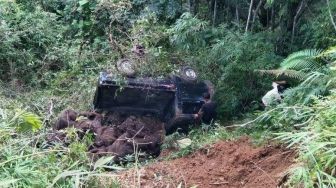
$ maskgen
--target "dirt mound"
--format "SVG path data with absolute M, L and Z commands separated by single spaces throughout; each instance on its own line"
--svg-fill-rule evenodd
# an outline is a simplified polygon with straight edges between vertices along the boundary
M 106 126 L 102 126 L 98 128 L 96 138 L 93 147 L 90 151 L 100 156 L 104 153 L 112 154 L 119 158 L 129 154 L 133 154 L 135 150 L 146 153 L 152 156 L 158 156 L 160 153 L 160 148 L 163 142 L 165 134 L 164 127 L 163 123 L 155 119 L 148 117 L 139 117 L 131 116 L 119 125 L 113 126 L 112 127 Z
M 83 137 L 85 133 L 90 132 L 94 133 L 95 139 L 93 145 L 89 147 L 90 154 L 95 159 L 104 155 L 112 155 L 116 156 L 115 160 L 118 160 L 128 154 L 132 154 L 136 151 L 143 152 L 152 156 L 158 156 L 160 153 L 160 148 L 163 142 L 165 134 L 164 124 L 158 120 L 152 117 L 138 117 L 134 116 L 124 117 L 116 113 L 103 115 L 93 112 L 78 113 L 72 110 L 66 110 L 61 113 L 53 128 L 53 133 L 48 135 L 49 136 L 45 139 L 50 142 L 62 142 L 65 144 L 69 144 L 67 141 L 67 137 L 65 132 L 60 130 L 70 127 L 77 128 L 79 137 Z M 78 117 L 85 117 L 84 119 Z
M 249 139 L 245 137 L 235 141 L 221 141 L 211 146 L 207 146 L 188 156 L 170 161 L 163 161 L 143 168 L 137 171 L 133 170 L 120 173 L 120 180 L 122 184 L 128 186 L 133 182 L 138 182 L 134 174 L 139 174 L 141 187 L 176 187 L 180 184 L 184 187 L 190 187 L 194 186 L 201 187 L 244 187 L 248 188 L 253 187 L 267 188 L 276 187 L 284 176 L 284 172 L 294 163 L 295 152 L 286 149 L 278 145 L 270 145 L 256 148 L 252 146 Z

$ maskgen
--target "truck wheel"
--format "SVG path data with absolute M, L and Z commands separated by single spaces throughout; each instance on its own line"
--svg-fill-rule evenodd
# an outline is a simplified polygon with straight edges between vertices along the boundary
M 182 67 L 180 70 L 180 75 L 183 80 L 188 81 L 196 81 L 197 79 L 197 74 L 195 70 L 190 67 L 186 66 L 188 67 Z
M 116 67 L 119 72 L 126 76 L 134 76 L 136 72 L 135 69 L 135 67 L 134 62 L 129 59 L 122 59 L 117 62 L 117 67 Z

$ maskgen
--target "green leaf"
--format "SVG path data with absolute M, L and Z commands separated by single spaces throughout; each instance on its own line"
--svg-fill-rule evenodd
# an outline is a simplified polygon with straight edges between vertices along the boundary
M 96 169 L 102 167 L 106 164 L 112 161 L 114 157 L 115 156 L 111 156 L 109 157 L 103 157 L 96 161 L 94 165 L 94 169 Z
M 15 114 L 10 123 L 12 126 L 16 127 L 16 129 L 22 132 L 25 132 L 30 131 L 35 132 L 42 128 L 42 123 L 41 118 L 37 115 L 33 113 L 25 111 L 26 110 L 17 109 Z
M 79 3 L 80 6 L 82 6 L 88 3 L 90 1 L 88 0 L 80 0 Z

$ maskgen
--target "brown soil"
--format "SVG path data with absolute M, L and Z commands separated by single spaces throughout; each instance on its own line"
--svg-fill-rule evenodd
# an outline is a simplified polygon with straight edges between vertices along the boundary
M 295 152 L 284 148 L 278 145 L 271 144 L 261 147 L 253 147 L 249 139 L 244 137 L 234 141 L 220 141 L 213 145 L 207 146 L 188 156 L 170 161 L 164 161 L 147 166 L 137 170 L 131 170 L 121 173 L 119 179 L 122 185 L 141 187 L 178 187 L 181 183 L 182 187 L 196 187 L 202 188 L 215 187 L 230 187 L 235 188 L 239 187 L 254 188 L 270 188 L 277 187 L 279 183 L 283 180 L 285 173 L 294 162 Z M 137 181 L 137 177 L 140 177 L 140 182 L 133 184 Z
M 75 127 L 78 131 L 79 138 L 82 138 L 86 132 L 93 132 L 95 136 L 94 144 L 89 148 L 92 158 L 96 159 L 104 155 L 114 155 L 116 161 L 127 155 L 135 153 L 134 150 L 145 153 L 152 156 L 158 156 L 160 153 L 160 148 L 163 142 L 165 134 L 164 124 L 158 120 L 152 117 L 148 117 L 122 116 L 116 113 L 103 115 L 93 112 L 78 113 L 72 110 L 66 110 L 61 113 L 53 128 L 53 132 L 47 136 L 46 140 L 50 143 L 59 142 L 66 144 L 71 144 L 67 142 L 67 136 L 65 132 L 60 130 L 70 127 Z M 78 116 L 82 116 L 86 118 L 80 120 L 76 120 Z M 73 117 L 69 118 L 69 112 L 73 112 Z

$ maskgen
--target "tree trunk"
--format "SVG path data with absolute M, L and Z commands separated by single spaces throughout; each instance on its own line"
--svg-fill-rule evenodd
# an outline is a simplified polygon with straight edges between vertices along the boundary
M 216 24 L 217 12 L 217 0 L 215 0 L 214 4 L 213 13 L 213 26 L 217 25 Z
M 325 0 L 327 1 L 328 9 L 329 14 L 331 22 L 336 32 L 336 26 L 332 13 L 330 8 L 330 4 L 329 0 Z
M 247 21 L 245 31 L 245 33 L 247 33 L 249 26 L 251 15 L 253 4 L 253 0 L 251 0 L 249 9 Z
M 236 13 L 236 21 L 239 26 L 239 13 L 238 6 L 237 4 L 235 9 Z
M 295 32 L 296 27 L 297 23 L 298 20 L 303 9 L 305 2 L 305 0 L 302 0 L 296 12 L 293 22 L 292 32 L 291 39 L 291 43 L 293 43 L 294 42 Z
M 274 5 L 272 5 L 271 14 L 271 26 L 272 32 L 275 28 L 275 16 L 274 13 L 275 15 L 274 10 Z
M 256 17 L 261 6 L 263 2 L 263 0 L 260 0 L 256 8 L 253 12 L 253 16 L 251 28 L 251 32 L 253 29 L 253 28 L 255 21 Z

